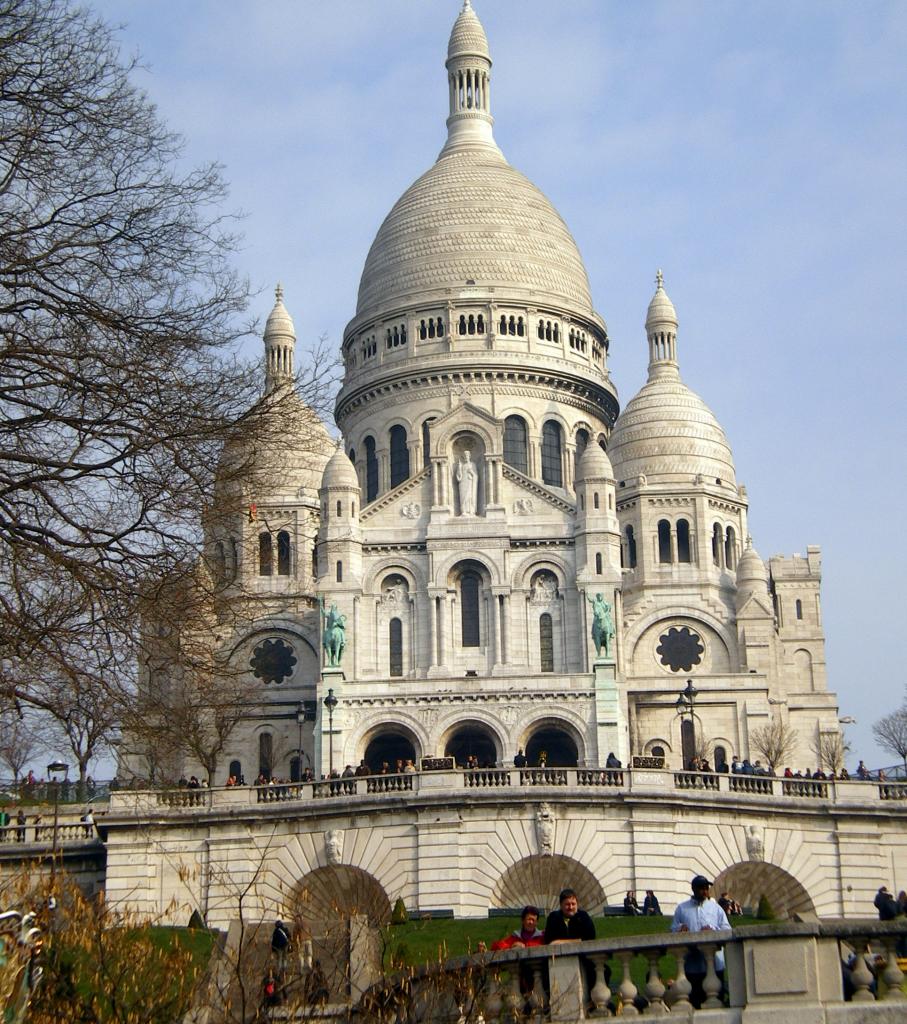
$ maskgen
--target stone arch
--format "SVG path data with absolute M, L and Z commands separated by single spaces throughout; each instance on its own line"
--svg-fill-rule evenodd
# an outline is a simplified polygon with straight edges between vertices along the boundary
M 430 751 L 430 745 L 421 723 L 412 716 L 398 711 L 393 719 L 376 722 L 370 721 L 351 734 L 345 746 L 344 763 L 358 764 L 363 758 L 371 742 L 380 735 L 396 733 L 404 737 L 412 744 L 416 758 L 419 759 Z M 379 768 L 379 765 L 370 767 Z
M 671 611 L 656 610 L 643 617 L 632 625 L 624 641 L 624 650 L 629 652 L 629 660 L 634 666 L 638 657 L 647 658 L 644 666 L 638 670 L 651 675 L 651 669 L 664 672 L 668 678 L 680 677 L 684 672 L 673 673 L 667 668 L 659 664 L 655 654 L 655 643 L 649 652 L 640 652 L 639 646 L 650 630 L 662 629 L 666 631 L 673 626 L 688 626 L 698 632 L 704 629 L 709 663 L 712 667 L 694 666 L 687 674 L 734 671 L 736 664 L 736 638 L 727 625 L 703 608 L 679 607 Z M 716 643 L 720 645 L 716 649 L 710 650 Z M 721 666 L 721 659 L 725 660 L 725 665 Z
M 332 933 L 339 923 L 348 922 L 353 916 L 365 916 L 372 927 L 382 927 L 389 922 L 391 914 L 391 902 L 383 887 L 374 876 L 360 868 L 342 864 L 333 864 L 317 868 L 305 875 L 293 888 L 286 898 L 284 916 L 294 924 L 294 934 L 321 936 Z
M 776 865 L 761 861 L 748 861 L 735 864 L 721 871 L 715 879 L 713 893 L 718 897 L 725 891 L 742 906 L 752 908 L 754 913 L 763 894 L 768 898 L 776 915 L 783 919 L 790 919 L 796 914 L 815 916 L 816 912 L 815 904 L 805 888 L 794 876 Z
M 362 594 L 377 594 L 379 585 L 386 575 L 393 573 L 401 574 L 407 581 L 409 586 L 410 594 L 426 590 L 426 581 L 423 571 L 414 561 L 396 555 L 383 558 L 371 565 L 363 580 Z
M 495 562 L 479 551 L 470 552 L 466 557 L 462 551 L 456 551 L 447 556 L 439 565 L 435 573 L 435 579 L 440 585 L 445 587 L 449 586 L 454 571 L 461 564 L 473 563 L 488 574 L 491 586 L 500 586 L 502 582 L 499 569 Z
M 490 718 L 473 714 L 467 719 L 463 719 L 460 713 L 451 724 L 442 731 L 439 738 L 439 753 L 446 756 L 449 748 L 459 764 L 465 762 L 467 753 L 474 752 L 479 756 L 481 750 L 493 751 L 493 761 L 498 764 L 503 760 L 504 742 L 495 725 Z M 477 749 L 473 751 L 466 749 L 474 742 Z M 480 762 L 488 758 L 479 757 Z
M 812 692 L 814 688 L 813 659 L 811 654 L 806 648 L 799 648 L 793 652 L 793 663 L 794 673 L 798 688 L 802 692 Z
M 663 747 L 666 756 L 673 752 L 673 746 L 670 740 L 660 737 L 654 737 L 644 742 L 643 753 L 648 756 L 652 755 L 652 747 Z
M 535 572 L 546 569 L 554 573 L 558 580 L 558 586 L 561 593 L 565 593 L 570 574 L 567 564 L 565 560 L 549 553 L 541 557 L 537 554 L 529 555 L 517 564 L 511 573 L 511 589 L 515 591 L 528 589 L 531 579 Z
M 519 405 L 500 407 L 497 413 L 502 425 L 508 416 L 518 416 L 525 421 L 528 430 L 530 434 L 539 430 L 539 426 L 538 419 L 530 409 Z
M 494 432 L 485 424 L 480 421 L 479 416 L 484 417 L 488 415 L 480 410 L 474 410 L 479 415 L 471 415 L 472 410 L 466 406 L 461 406 L 459 410 L 462 414 L 448 417 L 443 424 L 443 428 L 433 440 L 433 449 L 436 454 L 448 453 L 455 437 L 459 434 L 470 433 L 476 435 L 482 442 L 484 446 L 484 454 L 489 455 L 500 451 L 503 434 L 503 423 L 498 424 L 498 429 Z
M 566 886 L 576 891 L 580 906 L 592 915 L 600 915 L 607 902 L 604 889 L 589 869 L 575 859 L 561 854 L 547 855 L 534 854 L 519 860 L 503 872 L 492 890 L 491 903 L 494 908 L 518 909 L 528 904 L 536 905 L 543 914 L 558 907 L 558 893 Z
M 555 715 L 542 711 L 529 722 L 524 722 L 518 746 L 528 753 L 534 737 L 545 731 L 558 730 L 563 732 L 576 749 L 577 764 L 582 765 L 586 763 L 586 748 L 583 721 L 577 716 L 572 720 L 561 713 Z M 569 767 L 573 765 L 558 765 L 549 757 L 549 767 Z

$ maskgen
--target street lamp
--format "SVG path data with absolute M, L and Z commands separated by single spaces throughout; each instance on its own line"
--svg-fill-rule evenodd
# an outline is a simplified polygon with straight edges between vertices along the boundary
M 302 782 L 302 760 L 303 756 L 302 745 L 302 735 L 303 725 L 305 721 L 305 704 L 301 701 L 297 703 L 296 718 L 298 729 L 297 762 L 298 763 L 297 776 L 296 782 Z
M 695 699 L 699 692 L 693 684 L 692 680 L 688 680 L 685 688 L 679 695 L 675 704 L 676 712 L 682 719 L 685 714 L 689 713 L 690 717 L 691 757 L 695 757 Z
M 329 688 L 327 695 L 323 698 L 323 703 L 328 712 L 329 718 L 329 778 L 333 778 L 333 713 L 339 702 L 337 697 L 335 696 L 333 688 Z
M 51 880 L 51 889 L 54 889 L 56 866 L 56 859 L 58 839 L 58 820 L 60 783 L 65 781 L 68 774 L 69 765 L 61 761 L 54 761 L 47 766 L 48 778 L 53 783 L 54 791 L 54 811 L 52 845 Z

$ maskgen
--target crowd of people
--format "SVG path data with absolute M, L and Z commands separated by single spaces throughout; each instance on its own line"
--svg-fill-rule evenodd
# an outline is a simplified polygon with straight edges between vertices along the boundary
M 698 756 L 688 760 L 685 770 L 710 773 L 714 772 L 748 776 L 754 776 L 774 778 L 779 776 L 771 765 L 765 765 L 758 759 L 751 762 L 748 758 L 740 759 L 735 753 L 729 762 L 723 760 L 717 762 L 714 769 L 707 758 Z M 837 773 L 833 770 L 824 771 L 820 767 L 814 771 L 809 768 L 794 770 L 786 766 L 781 776 L 786 779 L 860 781 L 885 781 L 885 773 L 881 770 L 872 773 L 861 760 L 852 776 L 844 766 Z

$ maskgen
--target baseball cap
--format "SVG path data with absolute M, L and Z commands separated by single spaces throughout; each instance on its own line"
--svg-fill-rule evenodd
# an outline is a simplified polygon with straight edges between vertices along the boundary
M 710 887 L 714 884 L 704 876 L 698 875 L 691 880 L 691 888 L 694 890 L 701 887 Z

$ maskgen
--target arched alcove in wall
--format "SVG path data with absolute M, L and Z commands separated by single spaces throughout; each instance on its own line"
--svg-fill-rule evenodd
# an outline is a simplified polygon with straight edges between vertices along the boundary
M 530 855 L 515 863 L 502 874 L 492 892 L 491 901 L 493 907 L 518 909 L 528 904 L 536 905 L 543 914 L 558 907 L 558 895 L 562 889 L 569 887 L 576 891 L 580 906 L 592 915 L 600 914 L 606 903 L 605 891 L 590 870 L 574 859 L 564 855 Z
M 755 912 L 761 896 L 766 895 L 778 919 L 789 919 L 796 914 L 815 915 L 815 905 L 803 885 L 788 872 L 772 864 L 760 861 L 748 861 L 735 864 L 723 870 L 715 879 L 713 893 L 717 898 L 725 891 L 743 907 L 750 907 Z
M 538 765 L 541 753 L 545 751 L 547 767 L 577 767 L 579 760 L 579 754 L 577 744 L 567 727 L 555 724 L 547 723 L 540 726 L 533 731 L 526 742 L 524 750 L 530 766 Z
M 490 727 L 480 722 L 471 721 L 462 723 L 449 731 L 444 740 L 444 756 L 453 757 L 457 765 L 461 767 L 465 766 L 470 756 L 476 757 L 480 766 L 497 764 L 501 758 L 501 747 L 499 739 Z
M 370 734 L 362 757 L 373 773 L 378 773 L 385 762 L 393 769 L 397 760 L 411 759 L 417 766 L 419 752 L 415 741 L 409 731 L 392 724 L 383 727 L 379 727 Z
M 360 868 L 339 864 L 320 867 L 306 874 L 291 891 L 286 902 L 285 915 L 302 934 L 321 935 L 356 916 L 365 916 L 372 927 L 380 927 L 389 923 L 391 912 L 390 900 L 380 883 L 370 874 Z

